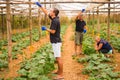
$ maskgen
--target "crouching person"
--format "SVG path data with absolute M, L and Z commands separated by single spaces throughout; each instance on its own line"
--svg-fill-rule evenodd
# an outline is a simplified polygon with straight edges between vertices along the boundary
M 102 39 L 98 36 L 95 38 L 95 43 L 96 41 L 95 46 L 95 50 L 97 50 L 97 51 L 102 53 L 107 57 L 112 57 L 113 51 L 113 50 L 110 44 L 106 41 Z

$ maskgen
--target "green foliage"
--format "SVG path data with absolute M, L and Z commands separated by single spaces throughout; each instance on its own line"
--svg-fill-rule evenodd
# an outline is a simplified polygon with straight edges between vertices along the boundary
M 17 43 L 14 45 L 13 44 L 12 51 L 12 59 L 17 59 L 17 54 L 22 54 L 23 53 L 22 50 L 26 48 L 28 45 L 29 47 L 30 42 L 31 41 L 25 38 L 29 36 L 29 32 L 27 31 L 28 32 L 19 33 L 21 34 L 16 34 L 12 36 L 12 41 Z M 6 47 L 7 45 L 7 40 L 1 40 L 0 43 L 0 49 L 2 53 L 1 55 L 0 53 L 0 68 L 4 68 L 8 67 L 8 59 L 7 61 L 8 57 L 8 52 Z M 39 39 L 39 38 L 35 36 L 39 34 L 38 33 L 36 29 L 33 29 L 32 32 L 33 32 L 33 40 L 36 41 L 40 40 Z M 34 39 L 34 38 L 38 38 L 36 39 Z
M 14 80 L 28 80 L 25 78 L 17 77 L 19 78 L 15 78 Z
M 83 74 L 86 74 L 90 76 L 89 79 L 90 80 L 116 80 L 120 78 L 120 72 L 114 72 L 114 69 L 112 65 L 106 63 L 106 62 L 110 62 L 112 61 L 108 58 L 107 58 L 102 54 L 94 54 L 87 56 L 84 58 L 82 58 L 78 59 L 78 62 L 83 63 L 87 63 L 85 68 L 83 70 Z
M 96 52 L 93 45 L 94 44 L 93 40 L 94 42 L 93 38 L 86 35 L 85 36 L 83 42 L 83 48 L 84 54 L 90 55 L 91 54 L 96 53 Z
M 26 48 L 28 45 L 29 47 L 30 42 L 31 41 L 26 38 L 27 37 L 31 34 L 28 32 L 27 30 L 27 32 L 23 32 L 19 34 L 16 34 L 12 36 L 12 42 L 17 42 L 15 43 L 17 44 L 13 45 L 12 50 L 12 58 L 14 59 L 18 58 L 17 57 L 18 52 L 20 54 L 24 53 L 21 51 Z M 32 31 L 32 35 L 33 41 L 38 41 L 39 39 L 39 33 L 37 29 L 33 29 Z M 7 40 L 2 40 L 0 43 L 0 50 L 6 49 L 7 50 L 6 48 L 3 48 L 3 46 L 7 46 Z M 2 53 L 3 53 L 3 52 L 2 51 Z M 7 53 L 7 52 L 6 51 L 6 53 Z
M 22 41 L 21 40 L 21 39 L 26 37 L 29 36 L 29 32 L 27 32 L 29 31 L 25 32 L 18 34 L 18 33 L 12 36 L 12 42 Z
M 91 26 L 89 27 L 90 29 L 89 31 L 87 36 L 86 34 L 83 42 L 83 49 L 85 54 L 88 53 L 86 54 L 90 54 L 89 55 L 83 58 L 78 59 L 78 62 L 83 63 L 85 63 L 84 66 L 85 64 L 85 68 L 83 70 L 83 74 L 85 74 L 89 75 L 89 80 L 119 80 L 120 78 L 120 72 L 114 72 L 114 67 L 115 69 L 114 65 L 111 65 L 107 63 L 110 62 L 108 63 L 113 62 L 108 58 L 107 58 L 102 54 L 93 54 L 95 53 L 94 46 L 93 47 L 94 41 L 92 37 L 91 38 L 92 32 L 92 28 Z M 111 35 L 110 38 L 110 42 L 114 49 L 118 50 L 119 51 L 120 51 L 120 47 L 119 42 L 120 44 L 120 38 L 113 35 Z M 102 39 L 107 39 L 107 25 L 105 24 L 101 24 L 101 31 L 95 30 L 95 35 L 98 35 L 99 34 Z M 116 26 L 112 24 L 110 25 L 112 30 L 112 28 L 114 29 L 113 25 L 114 26 Z M 98 33 L 99 32 L 101 33 Z
M 21 41 L 21 39 L 28 37 L 30 34 L 30 32 L 28 31 L 26 32 L 25 32 L 18 34 L 18 33 L 12 36 L 12 42 L 16 42 Z M 37 29 L 33 29 L 32 32 L 32 40 L 34 41 L 38 41 L 39 39 L 39 30 Z
M 63 17 L 60 17 L 60 23 L 63 25 L 67 24 L 65 23 L 69 24 L 69 18 L 65 16 L 61 16 Z
M 22 51 L 24 48 L 25 50 L 28 45 L 29 47 L 30 42 L 31 41 L 26 38 L 27 37 L 31 34 L 28 32 L 29 31 L 21 33 L 20 34 L 16 34 L 12 36 L 12 41 L 16 43 L 16 44 L 13 45 L 12 50 L 12 59 L 17 59 L 17 54 L 22 54 L 23 52 Z M 3 46 L 7 46 L 7 40 L 4 40 L 0 41 L 0 49 L 2 53 L 1 55 L 0 53 L 0 64 L 1 62 L 0 68 L 4 68 L 8 67 L 8 59 L 7 61 L 8 57 L 8 52 L 6 47 L 4 48 Z M 37 29 L 33 29 L 32 32 L 32 40 L 36 42 L 37 40 L 38 42 L 40 38 L 39 37 L 39 30 Z M 61 29 L 61 34 L 62 36 L 65 32 L 67 28 L 68 27 L 63 25 Z M 46 36 L 46 32 L 44 31 L 42 31 L 43 35 L 42 33 L 42 37 L 45 36 Z M 4 58 L 5 59 L 2 58 L 3 56 Z
M 13 46 L 13 51 L 18 51 L 24 49 L 30 44 L 30 40 L 23 40 L 25 41 L 21 41 L 17 44 Z
M 45 80 L 49 80 L 49 79 L 46 75 L 54 69 L 54 60 L 55 60 L 51 50 L 52 50 L 51 47 L 51 45 L 49 44 L 41 48 L 33 54 L 32 58 L 27 60 L 24 60 L 26 61 L 22 63 L 21 66 L 20 70 L 18 72 L 21 76 L 18 78 L 20 79 L 16 78 L 16 80 L 22 79 L 20 78 L 24 78 L 28 80 L 34 80 L 32 79 L 36 80 L 40 80 L 38 79 Z
M 12 19 L 12 29 L 16 29 L 27 28 L 29 26 L 28 21 L 28 17 L 24 16 L 25 17 L 17 15 L 15 16 L 14 14 L 14 23 Z
M 8 66 L 8 60 L 7 51 L 8 50 L 4 49 L 2 50 L 2 54 L 0 54 L 0 69 L 3 68 L 7 68 Z
M 40 38 L 39 31 L 38 29 L 33 29 L 32 32 L 32 40 L 36 42 L 39 41 Z M 45 36 L 45 35 L 44 34 L 44 36 Z
M 110 42 L 112 45 L 114 49 L 118 50 L 119 53 L 120 51 L 120 38 L 115 36 L 111 36 L 111 38 Z
M 7 40 L 1 40 L 0 43 L 0 48 L 2 48 L 2 46 L 7 46 Z
M 88 56 L 87 56 L 84 58 L 82 58 L 78 59 L 78 62 L 83 63 L 89 62 L 95 60 L 93 61 L 104 62 L 108 62 L 112 61 L 108 58 L 104 57 L 104 55 L 102 54 L 92 54 Z
M 8 62 L 4 60 L 2 60 L 0 58 L 0 68 L 4 68 L 2 67 L 7 68 L 8 66 Z
M 0 80 L 4 80 L 4 78 L 0 78 Z
M 61 27 L 61 31 L 60 34 L 61 32 L 61 37 L 63 37 L 63 34 L 64 36 L 66 29 L 69 27 L 66 25 L 62 25 Z
M 30 41 L 31 40 L 22 40 L 24 41 L 21 40 L 18 44 L 14 45 L 12 49 L 12 58 L 14 59 L 18 58 L 17 57 L 18 52 L 20 54 L 24 53 L 22 51 L 24 48 L 25 50 L 28 45 L 29 47 Z

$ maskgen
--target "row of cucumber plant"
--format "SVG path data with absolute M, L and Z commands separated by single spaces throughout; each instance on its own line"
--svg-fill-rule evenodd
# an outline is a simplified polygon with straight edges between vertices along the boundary
M 29 36 L 29 32 L 22 32 L 24 33 L 17 34 L 12 37 L 12 41 L 15 43 L 17 43 L 13 45 L 12 50 L 12 57 L 13 59 L 17 59 L 17 54 L 22 54 L 23 53 L 22 50 L 26 48 L 26 47 L 30 45 L 30 40 L 25 37 L 28 37 Z M 8 54 L 7 45 L 7 40 L 2 40 L 0 43 L 0 52 L 1 50 L 0 59 L 0 69 L 5 68 L 9 67 L 8 66 L 8 56 L 7 52 Z M 38 31 L 39 30 L 35 29 L 33 30 L 32 31 L 33 38 L 31 39 L 34 41 L 38 41 L 39 40 L 39 36 Z M 25 38 L 27 39 L 22 39 Z
M 22 40 L 24 38 L 29 37 L 30 33 L 31 32 L 27 31 L 25 32 L 19 33 L 12 35 L 12 42 L 18 42 Z M 33 39 L 34 41 L 38 41 L 39 39 L 38 40 L 39 36 L 39 30 L 37 29 L 33 29 L 32 31 Z M 0 43 L 0 48 L 3 46 L 7 46 L 7 40 L 1 40 Z M 41 35 L 42 37 L 45 36 L 45 32 L 41 32 Z
M 48 76 L 48 75 L 51 71 L 55 69 L 54 64 L 55 59 L 53 55 L 52 48 L 50 44 L 48 44 L 42 47 L 37 51 L 33 54 L 31 59 L 25 60 L 26 61 L 22 63 L 21 66 L 20 70 L 18 70 L 18 72 L 21 76 L 14 79 L 15 80 L 52 80 L 51 77 L 53 76 Z M 61 36 L 62 36 L 64 35 L 67 28 L 67 26 L 62 26 L 61 29 Z
M 30 32 L 28 31 L 26 32 L 25 32 L 18 34 L 13 35 L 12 40 L 14 42 L 20 41 L 20 40 L 29 36 L 30 34 Z M 33 41 L 38 41 L 40 37 L 39 38 L 40 34 L 38 29 L 33 29 L 32 31 L 32 35 Z M 45 36 L 44 33 L 45 32 L 41 32 L 42 37 Z
M 113 48 L 117 50 L 119 53 L 120 51 L 120 43 L 119 45 L 120 41 L 120 37 L 118 37 L 111 35 L 110 39 L 110 43 L 111 43 Z
M 97 52 L 95 51 L 94 46 L 94 41 L 92 37 L 85 35 L 84 37 L 83 44 L 83 48 L 82 46 L 83 50 L 83 53 L 87 55 L 89 55 Z
M 16 59 L 17 57 L 18 52 L 19 53 L 23 53 L 22 50 L 25 49 L 26 49 L 26 47 L 30 45 L 30 40 L 28 39 L 23 40 L 19 41 L 19 43 L 13 46 L 12 53 L 13 59 Z M 33 30 L 32 31 L 32 40 L 36 42 L 40 40 L 39 34 L 39 30 L 35 29 Z
M 62 36 L 66 33 L 65 32 L 68 27 L 67 25 L 62 25 L 61 28 L 61 37 L 64 37 Z
M 17 56 L 17 53 L 22 53 L 22 50 L 26 48 L 28 45 L 29 47 L 30 40 L 26 39 L 28 40 L 19 41 L 19 43 L 18 44 L 13 46 L 13 52 L 12 50 L 13 54 L 13 59 L 16 59 L 17 58 L 16 54 Z M 39 33 L 38 35 L 39 31 L 36 29 L 35 28 L 32 32 L 33 36 L 32 35 L 32 40 L 37 42 L 38 40 L 39 42 Z M 66 26 L 62 26 L 61 31 L 61 35 L 62 35 L 66 32 L 64 31 L 68 28 Z M 42 31 L 42 36 L 46 36 L 46 32 L 44 31 Z
M 89 75 L 89 76 L 88 80 L 120 80 L 120 72 L 114 72 L 115 66 L 116 65 L 111 65 L 112 61 L 111 59 L 107 58 L 102 54 L 92 54 L 83 58 L 78 59 L 79 64 L 80 63 L 84 63 L 85 64 L 85 68 L 83 68 L 82 73 L 88 75 Z
M 111 59 L 107 58 L 102 54 L 97 54 L 94 48 L 94 38 L 93 38 L 96 35 L 98 35 L 98 33 L 96 29 L 94 32 L 92 32 L 92 27 L 89 27 L 91 30 L 90 29 L 84 37 L 83 46 L 84 55 L 85 54 L 87 54 L 87 56 L 83 58 L 78 59 L 79 64 L 80 63 L 84 63 L 85 67 L 82 72 L 84 73 L 82 74 L 86 74 L 89 75 L 89 79 L 87 80 L 120 80 L 120 72 L 114 72 L 115 66 L 115 64 L 111 65 L 113 63 Z M 119 37 L 117 37 L 113 35 L 111 35 L 110 38 L 110 43 L 113 47 L 115 49 L 119 51 L 120 49 L 120 44 L 119 46 L 120 41 Z M 103 27 L 102 25 L 101 30 L 99 34 L 102 39 L 107 39 L 107 28 L 105 24 L 103 24 Z M 90 36 L 94 36 L 92 37 Z
M 119 34 L 110 34 L 110 40 L 109 43 L 112 45 L 113 48 L 116 50 L 118 50 L 118 52 L 120 52 L 120 44 L 119 43 L 120 43 L 120 37 Z M 107 40 L 107 25 L 106 24 L 101 24 L 101 29 L 98 34 L 98 30 L 94 30 L 94 37 L 95 35 L 99 35 L 103 39 Z M 92 26 L 89 26 L 89 28 L 90 29 L 89 32 L 87 32 L 88 34 L 87 35 L 88 37 L 91 37 L 92 31 L 93 30 L 93 27 Z M 116 29 L 115 27 L 119 27 L 119 25 L 118 24 L 111 24 L 111 30 L 110 30 L 111 31 L 112 29 L 114 30 L 114 29 Z M 86 42 L 92 42 L 95 41 L 92 39 L 90 40 L 90 41 L 84 41 L 86 43 Z M 117 31 L 119 33 L 120 30 L 117 29 Z M 93 40 L 93 41 L 91 41 L 91 40 Z M 85 38 L 86 39 L 86 37 Z
M 20 74 L 20 77 L 15 78 L 14 80 L 50 80 L 50 77 L 49 79 L 48 75 L 53 69 L 54 71 L 54 63 L 55 57 L 54 59 L 53 53 L 51 47 L 51 46 L 52 45 L 48 44 L 42 47 L 37 51 L 34 53 L 30 59 L 26 59 L 25 61 L 21 63 L 21 67 L 19 71 L 18 69 L 18 73 Z
M 114 35 L 110 35 L 110 41 L 109 42 L 113 48 L 119 52 L 120 52 L 120 43 L 119 45 L 120 41 L 120 37 L 118 37 Z M 101 38 L 105 39 L 106 41 L 107 37 L 107 34 L 105 32 L 101 32 Z
M 13 44 L 12 51 L 12 57 L 13 59 L 17 59 L 17 54 L 23 54 L 23 51 L 22 50 L 26 48 L 28 45 L 29 47 L 30 41 L 30 40 L 26 38 L 26 39 L 23 40 L 22 38 L 24 38 L 28 36 L 30 34 L 28 32 L 24 32 L 18 35 L 19 36 L 23 36 L 21 37 L 17 37 L 17 35 L 14 35 L 18 38 L 14 39 L 13 38 L 14 42 L 19 42 L 17 43 L 14 45 Z M 0 52 L 1 50 L 2 54 L 0 54 L 0 69 L 5 68 L 9 67 L 8 66 L 8 52 L 7 47 L 3 47 L 3 45 L 6 46 L 8 45 L 6 43 L 8 42 L 5 40 L 0 43 L 1 47 L 0 45 Z M 36 29 L 32 30 L 32 35 L 33 33 L 32 40 L 34 41 L 38 41 L 39 40 L 39 36 L 38 32 L 40 32 Z M 62 26 L 61 29 L 61 35 L 63 35 L 64 34 L 66 29 L 67 29 L 67 26 Z M 46 32 L 44 31 L 41 32 L 42 37 L 45 36 L 46 36 Z
M 20 33 L 18 33 L 13 35 L 12 38 L 12 42 L 18 42 L 22 40 L 24 38 L 28 37 L 30 34 L 30 32 L 28 31 Z M 32 35 L 33 40 L 32 38 L 33 41 L 38 41 L 39 39 L 40 34 L 39 36 L 40 33 L 42 37 L 45 36 L 46 36 L 46 32 L 44 31 L 43 31 L 39 33 L 39 30 L 37 29 L 33 29 L 32 32 L 33 37 Z M 3 46 L 7 46 L 7 40 L 1 40 L 0 43 L 0 50 L 1 50 Z M 61 34 L 65 34 L 64 33 L 67 27 L 63 25 L 61 27 Z
M 29 31 L 25 32 L 19 33 L 13 35 L 12 38 L 12 42 L 17 42 L 26 37 L 29 36 Z
M 4 53 L 0 54 L 0 70 L 2 70 L 2 68 L 7 68 L 8 66 L 8 56 L 7 52 L 9 52 L 5 49 L 2 50 L 2 52 Z

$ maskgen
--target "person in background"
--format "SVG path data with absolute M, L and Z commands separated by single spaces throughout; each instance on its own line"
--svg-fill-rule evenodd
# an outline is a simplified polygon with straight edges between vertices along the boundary
M 77 53 L 81 54 L 82 54 L 82 46 L 83 38 L 83 34 L 86 33 L 86 23 L 83 19 L 83 15 L 81 11 L 76 17 L 75 22 L 76 26 L 75 31 L 75 48 L 74 46 L 75 50 L 75 51 L 74 55 L 77 55 Z M 77 52 L 77 51 L 78 51 L 79 52 Z
M 95 45 L 95 50 L 97 50 L 97 51 L 102 53 L 105 54 L 106 57 L 108 57 L 112 56 L 113 50 L 110 44 L 106 41 L 102 39 L 98 36 L 96 36 L 95 41 L 96 42 Z
M 50 42 L 51 42 L 54 54 L 54 56 L 56 59 L 58 66 L 58 70 L 57 73 L 56 71 L 57 75 L 54 79 L 55 80 L 60 80 L 64 79 L 63 76 L 63 65 L 61 57 L 61 45 L 60 30 L 60 23 L 58 15 L 59 14 L 59 10 L 57 8 L 51 9 L 49 15 L 48 12 L 44 7 L 43 9 L 42 5 L 38 2 L 35 2 L 35 4 L 39 6 L 42 11 L 47 15 L 48 15 L 49 18 L 50 18 L 51 22 L 50 29 L 48 29 L 44 26 L 43 25 L 42 30 L 45 30 L 49 32 L 50 34 Z

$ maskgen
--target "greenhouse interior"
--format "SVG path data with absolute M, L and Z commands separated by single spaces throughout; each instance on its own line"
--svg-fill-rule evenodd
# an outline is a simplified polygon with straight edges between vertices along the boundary
M 119 57 L 120 59 L 120 0 L 0 0 L 0 80 L 120 80 L 120 62 Z M 61 45 L 57 45 L 60 43 Z

